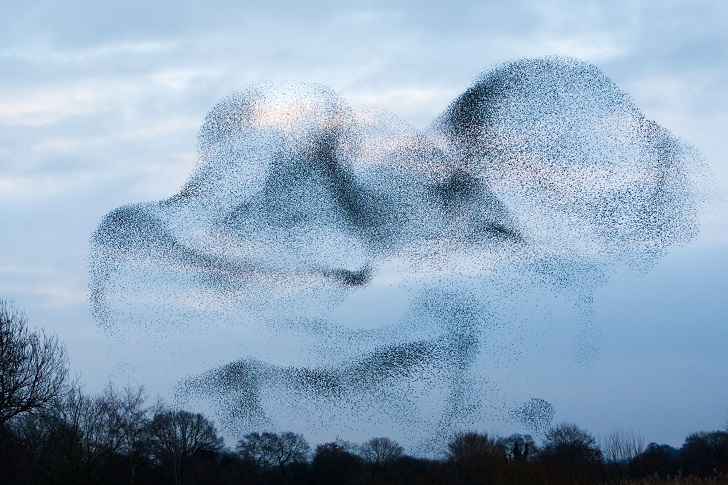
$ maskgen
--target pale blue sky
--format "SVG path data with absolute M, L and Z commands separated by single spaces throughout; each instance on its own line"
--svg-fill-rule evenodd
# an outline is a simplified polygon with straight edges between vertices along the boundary
M 27 3 L 0 1 L 0 26 L 0 295 L 25 310 L 33 323 L 59 335 L 68 345 L 72 367 L 92 391 L 109 382 L 143 381 L 152 394 L 168 395 L 178 375 L 159 375 L 129 363 L 128 354 L 149 352 L 128 339 L 123 346 L 97 329 L 88 310 L 87 254 L 89 237 L 104 214 L 125 203 L 161 199 L 177 192 L 194 167 L 196 131 L 208 110 L 224 95 L 251 82 L 273 79 L 312 81 L 331 86 L 353 104 L 376 104 L 401 115 L 422 129 L 485 68 L 514 58 L 557 54 L 578 57 L 595 64 L 628 93 L 645 114 L 700 149 L 721 185 L 728 188 L 728 32 L 728 4 L 714 1 L 504 2 L 157 2 L 40 1 Z M 688 432 L 721 427 L 728 418 L 728 237 L 724 202 L 709 201 L 713 216 L 706 218 L 700 238 L 687 247 L 675 249 L 646 276 L 623 275 L 596 293 L 596 318 L 603 331 L 604 351 L 599 363 L 587 370 L 575 366 L 561 345 L 569 336 L 568 323 L 550 325 L 515 369 L 501 392 L 536 394 L 554 403 L 558 420 L 572 420 L 599 435 L 617 425 L 634 429 L 648 439 L 677 445 Z M 503 423 L 485 423 L 479 426 L 499 432 Z

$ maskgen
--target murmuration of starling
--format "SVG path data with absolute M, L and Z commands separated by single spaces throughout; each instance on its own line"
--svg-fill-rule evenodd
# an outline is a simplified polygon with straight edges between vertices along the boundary
M 240 355 L 238 361 L 203 369 L 178 384 L 179 394 L 213 401 L 225 426 L 242 431 L 277 427 L 276 409 L 283 395 L 293 409 L 315 409 L 327 427 L 346 422 L 342 414 L 370 418 L 378 413 L 442 435 L 485 413 L 500 413 L 534 431 L 545 429 L 555 414 L 551 403 L 536 397 L 514 407 L 499 402 L 497 387 L 477 363 L 485 351 L 518 357 L 518 347 L 495 349 L 487 343 L 499 325 L 497 307 L 511 295 L 532 287 L 573 295 L 581 323 L 574 359 L 587 367 L 600 356 L 599 332 L 593 323 L 592 293 L 620 269 L 647 271 L 672 247 L 694 240 L 698 226 L 697 186 L 692 181 L 705 165 L 697 151 L 642 114 L 630 98 L 595 66 L 568 57 L 515 60 L 485 71 L 422 132 L 383 110 L 354 108 L 327 86 L 307 83 L 261 83 L 229 95 L 212 108 L 199 129 L 197 167 L 178 193 L 160 201 L 125 205 L 107 213 L 90 239 L 90 288 L 92 313 L 100 326 L 109 330 L 155 325 L 157 319 L 181 323 L 192 299 L 198 304 L 197 313 L 222 312 L 238 324 L 300 340 L 305 349 L 296 365 L 281 361 L 270 346 L 267 355 Z M 307 310 L 336 308 L 351 294 L 375 284 L 380 277 L 413 288 L 406 312 L 396 321 L 368 329 L 352 328 Z M 505 296 L 478 290 L 500 276 L 511 275 Z

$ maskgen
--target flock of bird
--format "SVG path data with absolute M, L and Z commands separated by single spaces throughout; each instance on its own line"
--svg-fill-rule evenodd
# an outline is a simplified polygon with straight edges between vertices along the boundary
M 376 108 L 355 109 L 327 86 L 304 83 L 261 83 L 230 95 L 209 111 L 198 136 L 198 166 L 178 193 L 161 201 L 126 205 L 107 213 L 90 239 L 91 309 L 103 328 L 134 332 L 143 327 L 187 325 L 191 306 L 197 316 L 210 314 L 261 336 L 259 352 L 213 368 L 202 369 L 178 384 L 179 395 L 211 400 L 225 426 L 243 431 L 275 428 L 286 413 L 302 415 L 324 427 L 346 427 L 350 419 L 386 426 L 389 421 L 428 430 L 434 436 L 465 426 L 484 413 L 506 416 L 534 432 L 547 428 L 554 415 L 554 406 L 537 396 L 520 404 L 503 400 L 482 361 L 497 353 L 502 361 L 519 358 L 519 343 L 498 347 L 491 336 L 508 332 L 499 314 L 506 312 L 509 298 L 532 288 L 570 296 L 581 323 L 575 357 L 578 365 L 591 365 L 600 355 L 599 331 L 593 323 L 592 294 L 618 270 L 648 271 L 670 246 L 684 244 L 697 236 L 698 183 L 705 164 L 694 149 L 645 117 L 625 94 L 596 67 L 575 59 L 553 57 L 512 61 L 486 71 L 422 132 L 396 116 Z M 357 329 L 330 315 L 352 295 L 383 284 L 407 290 L 406 310 L 389 321 Z M 297 349 L 296 362 L 284 355 L 283 346 Z

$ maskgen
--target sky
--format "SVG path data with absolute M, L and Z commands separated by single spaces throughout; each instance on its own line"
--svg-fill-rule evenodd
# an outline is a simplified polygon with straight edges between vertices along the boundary
M 32 323 L 62 338 L 68 349 L 72 372 L 94 393 L 108 383 L 144 383 L 149 393 L 171 399 L 175 382 L 218 354 L 234 355 L 235 346 L 212 337 L 190 358 L 176 329 L 158 328 L 155 339 L 113 335 L 98 327 L 89 310 L 88 241 L 104 215 L 123 204 L 164 199 L 179 191 L 196 166 L 196 134 L 208 110 L 232 91 L 263 80 L 310 81 L 330 86 L 353 105 L 376 105 L 397 114 L 422 130 L 485 69 L 513 59 L 551 55 L 571 56 L 593 63 L 630 95 L 644 114 L 700 150 L 720 187 L 728 187 L 728 32 L 728 5 L 715 1 L 517 2 L 162 2 L 2 2 L 0 31 L 0 296 L 24 310 Z M 574 364 L 569 351 L 573 309 L 552 297 L 550 323 L 524 336 L 526 351 L 518 364 L 510 367 L 499 388 L 503 394 L 540 396 L 555 405 L 557 421 L 571 420 L 600 436 L 616 426 L 635 430 L 648 440 L 678 445 L 689 432 L 722 428 L 728 419 L 728 233 L 724 202 L 710 189 L 699 237 L 684 247 L 675 247 L 646 275 L 619 274 L 595 292 L 595 321 L 601 330 L 603 350 L 597 363 L 586 368 Z M 373 306 L 383 314 L 397 311 L 397 299 L 375 288 L 367 294 L 377 303 L 350 301 L 351 316 Z M 487 431 L 506 432 L 512 424 L 485 419 L 472 425 Z

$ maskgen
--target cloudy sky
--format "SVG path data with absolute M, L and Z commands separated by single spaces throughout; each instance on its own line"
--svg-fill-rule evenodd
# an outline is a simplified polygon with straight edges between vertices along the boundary
M 34 323 L 60 336 L 68 346 L 72 368 L 93 392 L 110 380 L 144 382 L 151 394 L 169 395 L 171 387 L 153 376 L 123 371 L 119 356 L 128 350 L 97 328 L 89 312 L 87 262 L 89 237 L 105 213 L 126 203 L 162 199 L 177 192 L 195 166 L 196 133 L 207 111 L 227 93 L 256 81 L 285 79 L 311 81 L 331 86 L 354 105 L 375 104 L 402 116 L 422 129 L 484 69 L 512 59 L 553 54 L 577 57 L 595 64 L 628 93 L 645 114 L 700 149 L 720 185 L 728 188 L 728 32 L 728 4 L 713 1 L 517 2 L 291 2 L 92 2 L 83 0 L 20 2 L 3 1 L 0 29 L 0 298 L 13 300 Z M 647 275 L 616 278 L 596 293 L 596 320 L 602 328 L 604 351 L 599 363 L 585 370 L 553 355 L 547 342 L 562 337 L 555 330 L 515 373 L 556 406 L 558 420 L 572 420 L 598 434 L 617 426 L 634 429 L 650 440 L 678 445 L 688 432 L 721 428 L 728 419 L 728 239 L 723 201 L 710 199 L 699 238 L 687 247 L 675 248 Z

